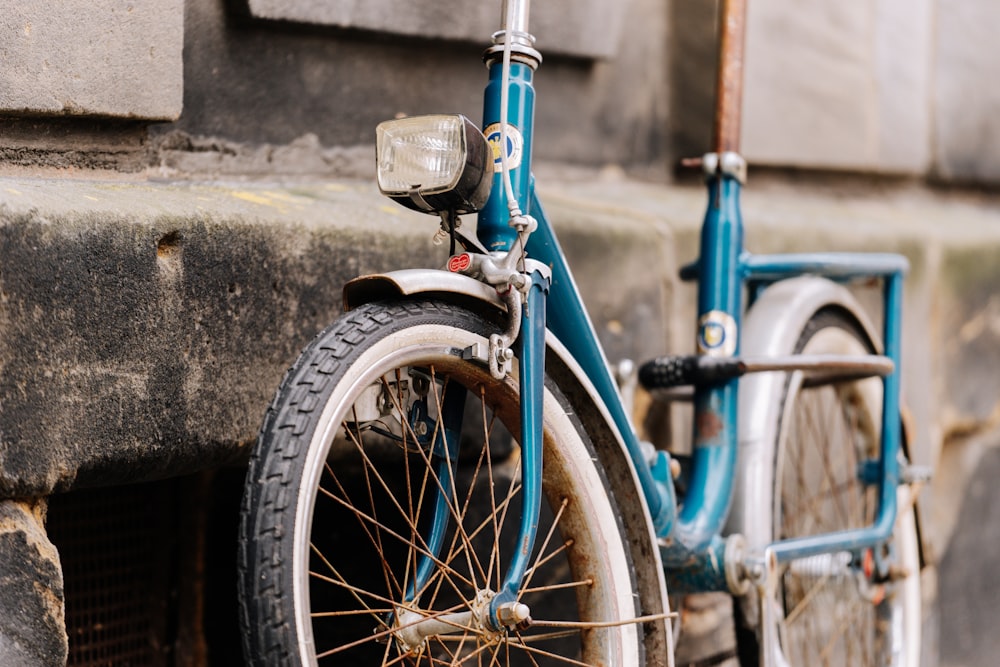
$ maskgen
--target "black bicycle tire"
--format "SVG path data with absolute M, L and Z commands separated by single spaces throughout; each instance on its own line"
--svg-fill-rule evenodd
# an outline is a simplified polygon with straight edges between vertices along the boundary
M 301 424 L 332 389 L 331 379 L 342 365 L 349 365 L 365 348 L 368 335 L 388 327 L 400 331 L 418 322 L 457 325 L 484 337 L 496 331 L 496 325 L 454 305 L 431 300 L 403 301 L 367 305 L 349 313 L 318 336 L 289 371 L 267 412 L 258 442 L 251 456 L 240 521 L 239 578 L 244 650 L 252 663 L 261 665 L 298 664 L 294 655 L 287 650 L 291 619 L 287 618 L 287 603 L 282 600 L 283 591 L 290 590 L 281 533 L 288 529 L 282 517 L 293 494 L 290 490 L 300 473 L 294 467 L 299 445 L 293 435 L 307 433 L 310 427 Z M 302 386 L 310 387 L 305 396 L 313 395 L 312 405 L 305 413 L 294 393 L 302 394 Z M 603 473 L 597 468 L 610 502 L 616 502 Z M 617 530 L 622 542 L 626 544 L 619 521 Z
M 863 346 L 866 353 L 875 353 L 875 345 L 859 322 L 847 311 L 838 307 L 827 307 L 819 310 L 810 318 L 802 328 L 794 347 L 794 354 L 802 353 L 811 340 L 821 331 L 832 328 L 841 330 Z M 780 539 L 781 523 L 778 519 L 781 499 L 775 491 L 780 483 L 783 433 L 786 426 L 784 422 L 785 409 L 778 411 L 778 425 L 775 432 L 778 440 L 773 449 L 772 467 L 774 471 L 770 502 L 766 503 L 775 518 L 772 522 L 772 539 Z M 759 644 L 759 635 L 753 630 L 743 627 L 740 605 L 736 604 L 735 608 L 737 613 L 737 636 L 740 661 L 744 666 L 757 665 L 760 651 Z M 783 406 L 789 401 L 792 384 L 790 375 L 784 384 L 781 401 Z M 910 650 L 919 650 L 919 646 L 914 649 L 908 638 L 903 638 L 903 645 Z

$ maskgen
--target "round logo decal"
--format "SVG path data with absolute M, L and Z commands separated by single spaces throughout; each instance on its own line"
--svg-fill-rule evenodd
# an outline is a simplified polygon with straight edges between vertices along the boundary
M 521 163 L 523 151 L 523 137 L 516 127 L 507 123 L 507 144 L 506 151 L 508 166 L 511 170 L 516 169 Z M 498 173 L 502 172 L 501 149 L 501 138 L 500 123 L 493 123 L 485 128 L 484 133 L 491 147 L 494 159 L 494 171 Z
M 702 316 L 699 320 L 697 343 L 699 353 L 711 356 L 732 356 L 736 352 L 737 334 L 737 327 L 733 317 L 722 311 L 710 311 Z

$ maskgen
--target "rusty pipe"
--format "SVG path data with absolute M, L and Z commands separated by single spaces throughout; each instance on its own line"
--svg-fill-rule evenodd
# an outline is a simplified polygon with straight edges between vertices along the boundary
M 716 88 L 716 105 L 713 132 L 713 152 L 720 155 L 726 152 L 739 152 L 743 81 L 746 10 L 746 0 L 720 0 L 719 57 Z

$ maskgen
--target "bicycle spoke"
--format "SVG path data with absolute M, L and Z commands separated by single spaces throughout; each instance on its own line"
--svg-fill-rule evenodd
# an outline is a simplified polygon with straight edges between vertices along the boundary
M 319 612 L 311 612 L 310 615 L 313 618 L 324 618 L 339 617 L 359 615 L 384 614 L 390 614 L 395 610 L 391 608 L 379 609 L 374 609 L 351 610 L 343 611 Z
M 527 594 L 583 587 L 590 587 L 594 583 L 592 579 L 581 580 L 528 588 L 520 588 L 519 595 Z
M 493 529 L 493 547 L 489 564 L 487 568 L 488 574 L 486 585 L 489 589 L 493 584 L 494 566 L 495 568 L 497 586 L 501 580 L 500 563 L 499 526 L 497 522 L 497 508 L 495 489 L 496 481 L 493 473 L 492 456 L 490 445 L 495 415 L 488 420 L 484 393 L 484 389 L 480 387 L 481 397 L 481 416 L 483 423 L 483 435 L 487 459 L 489 486 L 489 496 L 491 507 L 490 517 Z M 506 507 L 507 503 L 501 503 Z
M 425 471 L 432 476 L 439 492 L 443 494 L 445 505 L 457 527 L 461 527 L 462 520 L 457 508 L 453 503 L 455 496 L 451 493 L 454 488 L 454 479 L 452 474 L 452 489 L 446 489 L 438 476 L 433 470 L 433 464 L 428 454 L 418 445 L 416 449 L 425 467 Z M 404 433 L 408 432 L 416 443 L 418 438 L 408 423 L 403 419 Z M 401 414 L 405 414 L 401 402 L 393 398 L 394 406 Z M 469 559 L 469 575 L 474 579 L 475 574 L 472 567 L 471 559 Z M 450 456 L 446 453 L 446 458 L 449 466 L 451 465 Z M 479 588 L 473 583 L 473 588 Z M 409 473 L 406 478 L 409 479 Z
M 466 584 L 474 587 L 472 582 L 458 574 L 455 570 L 449 568 L 425 548 L 418 548 L 407 538 L 383 525 L 378 527 L 387 535 L 396 539 L 402 543 L 413 547 L 413 551 L 417 552 L 421 555 L 429 557 L 436 564 L 440 567 L 448 569 L 448 571 L 453 573 Z M 332 499 L 354 513 L 361 518 L 374 524 L 374 519 L 359 510 L 342 499 L 322 489 L 319 490 Z
M 353 512 L 356 506 L 347 499 L 347 503 L 358 521 L 361 527 L 379 554 L 385 553 L 381 538 L 381 531 L 377 530 L 373 534 L 368 525 L 359 512 Z M 386 581 L 387 590 L 391 591 L 395 587 L 398 594 L 402 595 L 403 588 L 387 563 L 382 559 L 383 576 Z M 346 498 L 347 494 L 334 473 L 328 462 L 324 462 L 325 471 L 332 478 Z M 327 490 L 320 486 L 319 491 L 327 495 Z M 375 526 L 381 526 L 378 520 L 374 519 Z M 374 514 L 374 500 L 371 505 Z M 314 550 L 318 551 L 314 545 L 310 545 Z M 366 473 L 366 482 L 370 479 Z M 372 495 L 369 490 L 369 498 Z
M 471 540 L 465 531 L 464 521 L 468 507 L 468 503 L 466 503 L 455 518 L 457 531 L 461 532 L 461 538 L 466 545 L 466 559 L 469 566 L 470 575 L 475 583 L 474 563 L 484 584 L 488 578 L 477 558 L 473 558 L 474 551 L 471 545 Z M 442 400 L 448 384 L 448 378 L 444 379 L 440 393 L 434 392 L 435 399 L 436 421 L 435 432 L 432 438 L 432 442 L 436 442 L 437 435 L 443 427 L 444 422 Z M 449 497 L 457 499 L 458 495 L 456 484 L 456 475 L 452 474 L 449 478 L 451 487 Z M 445 446 L 445 456 L 448 467 L 452 466 L 450 447 Z M 432 366 L 431 371 L 431 377 L 432 387 L 437 381 L 436 375 Z M 474 480 L 470 487 L 470 494 L 474 484 Z
M 500 562 L 499 554 L 500 552 L 500 526 L 505 525 L 507 515 L 511 500 L 520 491 L 521 487 L 519 483 L 521 478 L 521 459 L 519 458 L 515 466 L 505 498 L 502 503 L 503 509 L 498 521 L 494 522 L 494 538 L 488 571 L 492 572 L 494 567 L 496 567 L 497 575 L 497 586 L 501 585 Z
M 594 667 L 594 666 L 568 657 L 559 655 L 527 644 L 522 641 L 513 645 L 522 650 L 531 659 L 533 664 L 537 667 L 538 663 L 534 659 L 532 654 L 546 657 L 570 665 L 575 665 L 581 667 Z
M 363 450 L 361 443 L 356 441 L 355 443 L 366 465 L 371 468 L 377 480 L 384 490 L 388 499 L 397 509 L 402 517 L 406 521 L 412 536 L 412 540 L 408 540 L 383 525 L 381 529 L 407 544 L 413 544 L 414 540 L 419 540 L 421 547 L 418 551 L 423 555 L 429 556 L 440 567 L 442 562 L 431 554 L 424 538 L 417 529 L 413 519 L 399 503 L 389 485 Z M 341 499 L 320 486 L 319 491 L 336 501 L 344 505 L 346 509 L 360 516 L 367 516 L 362 513 L 348 500 Z M 474 582 L 461 576 L 460 578 L 475 589 Z M 334 479 L 346 497 L 346 492 L 335 475 Z M 434 477 L 439 490 L 443 489 L 435 473 Z M 407 565 L 407 576 L 410 563 L 408 558 Z M 446 503 L 451 510 L 451 505 Z
M 312 571 L 309 571 L 309 575 L 314 578 L 343 588 L 354 594 L 359 603 L 363 605 L 368 609 L 367 605 L 359 596 L 363 595 L 381 603 L 386 604 L 395 605 L 394 601 L 371 591 L 350 584 L 334 569 L 335 578 Z
M 414 626 L 428 619 L 435 619 L 439 617 L 453 612 L 460 608 L 460 605 L 449 609 L 427 615 L 416 621 L 396 627 L 389 628 L 354 641 L 329 650 L 317 655 L 317 659 L 322 659 L 370 642 L 380 640 L 400 631 Z M 471 627 L 465 629 L 472 631 Z
M 529 590 L 528 587 L 532 578 L 540 563 L 539 559 L 541 558 L 548 546 L 551 539 L 568 504 L 568 499 L 563 498 L 559 508 L 545 537 L 538 551 L 534 564 L 530 567 L 525 576 L 518 594 L 518 598 Z M 547 589 L 535 589 L 538 590 L 553 590 L 552 587 Z
M 369 506 L 372 510 L 372 516 L 379 523 L 369 470 L 369 466 L 362 466 L 364 474 L 365 487 L 368 494 Z M 382 568 L 387 590 L 393 590 L 393 584 L 398 588 L 398 593 L 402 594 L 402 589 L 398 580 L 393 572 L 383 560 L 383 564 Z M 385 553 L 381 541 L 381 533 L 376 531 L 373 542 L 378 554 Z M 335 478 L 333 471 L 328 461 L 324 462 L 325 471 Z M 356 406 L 352 406 L 352 413 L 355 423 L 358 423 Z M 366 526 L 362 529 L 372 537 Z M 358 438 L 360 441 L 361 437 L 359 432 Z

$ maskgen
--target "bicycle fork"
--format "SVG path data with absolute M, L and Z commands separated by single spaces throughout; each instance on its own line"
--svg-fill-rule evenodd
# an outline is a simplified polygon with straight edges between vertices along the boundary
M 517 540 L 517 549 L 498 590 L 480 589 L 466 611 L 432 616 L 419 611 L 419 595 L 439 562 L 450 515 L 449 507 L 458 458 L 458 446 L 466 389 L 456 384 L 448 387 L 444 395 L 443 420 L 433 447 L 435 457 L 439 458 L 439 485 L 435 494 L 433 518 L 427 541 L 427 551 L 421 558 L 414 583 L 407 591 L 403 602 L 395 611 L 396 638 L 404 652 L 416 651 L 429 636 L 462 632 L 468 628 L 475 628 L 487 635 L 499 635 L 509 630 L 530 624 L 530 609 L 519 601 L 521 586 L 527 572 L 538 529 L 542 492 L 544 367 L 546 318 L 546 300 L 551 278 L 544 266 L 528 261 L 529 270 L 522 291 L 510 285 L 507 289 L 524 294 L 524 306 L 520 308 L 519 363 L 521 438 L 522 515 Z M 490 359 L 502 356 L 503 348 L 490 352 Z M 521 300 L 520 294 L 514 294 L 512 298 Z

